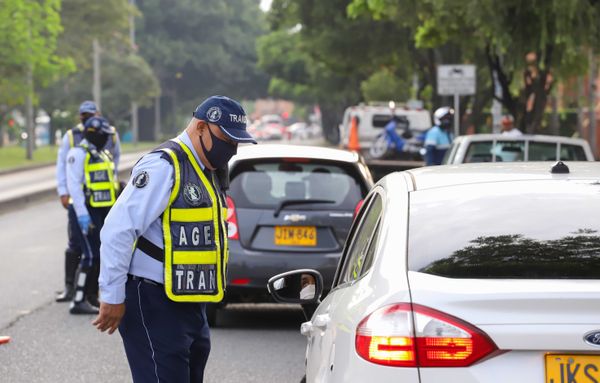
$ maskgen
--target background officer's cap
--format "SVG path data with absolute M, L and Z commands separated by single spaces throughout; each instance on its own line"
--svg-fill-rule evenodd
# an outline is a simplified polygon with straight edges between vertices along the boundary
M 86 131 L 93 131 L 104 134 L 110 135 L 115 133 L 113 129 L 105 118 L 101 117 L 95 117 L 90 118 L 85 122 L 84 127 Z
M 80 105 L 79 110 L 79 114 L 90 113 L 90 114 L 94 114 L 97 112 L 97 108 L 96 104 L 92 101 L 85 101 Z
M 193 114 L 194 117 L 200 120 L 215 124 L 220 127 L 221 131 L 233 141 L 240 143 L 256 143 L 255 139 L 246 131 L 246 114 L 240 103 L 226 96 L 212 96 L 207 99 L 198 106 Z

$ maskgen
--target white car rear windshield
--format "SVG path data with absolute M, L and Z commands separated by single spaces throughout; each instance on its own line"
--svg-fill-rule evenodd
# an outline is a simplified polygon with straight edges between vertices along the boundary
M 452 278 L 582 279 L 600 279 L 600 181 L 560 181 L 548 180 L 466 185 L 412 192 L 410 198 L 408 261 L 410 270 Z
M 238 164 L 232 173 L 229 193 L 239 208 L 265 208 L 272 209 L 276 208 L 284 201 L 296 200 L 307 201 L 301 205 L 301 209 L 312 210 L 354 210 L 357 204 L 367 192 L 366 187 L 360 180 L 359 170 L 351 165 L 319 160 L 297 159 L 284 160 L 249 161 Z M 312 205 L 309 201 L 316 201 Z

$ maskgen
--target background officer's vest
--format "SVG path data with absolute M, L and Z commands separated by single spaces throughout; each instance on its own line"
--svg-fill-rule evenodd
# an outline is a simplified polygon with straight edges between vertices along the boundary
M 83 139 L 83 130 L 84 128 L 82 124 L 80 123 L 73 128 L 68 130 L 67 134 L 69 141 L 69 147 L 72 148 L 79 145 L 80 143 Z
M 163 151 L 162 157 L 171 163 L 174 168 L 174 185 L 170 196 L 169 203 L 162 216 L 164 250 L 160 249 L 143 237 L 138 238 L 137 248 L 152 257 L 163 262 L 164 272 L 165 292 L 170 299 L 177 302 L 219 302 L 223 299 L 226 279 L 226 267 L 228 259 L 228 248 L 225 221 L 227 215 L 225 197 L 212 172 L 204 172 L 196 160 L 190 148 L 178 139 L 161 144 L 154 152 Z
M 91 150 L 85 143 L 79 146 L 86 150 L 86 155 L 84 165 L 84 170 L 85 180 L 84 189 L 87 199 L 87 205 L 93 208 L 114 206 L 116 199 L 116 192 L 114 177 L 114 164 L 108 153 L 101 151 Z

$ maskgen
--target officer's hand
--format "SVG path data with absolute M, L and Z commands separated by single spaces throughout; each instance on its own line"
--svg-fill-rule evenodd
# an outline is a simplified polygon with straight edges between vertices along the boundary
M 91 219 L 89 215 L 85 215 L 78 217 L 78 222 L 82 232 L 83 232 L 84 235 L 87 235 L 91 225 Z
M 104 332 L 108 329 L 108 334 L 113 334 L 118 327 L 121 320 L 125 312 L 125 304 L 109 304 L 101 301 L 99 314 L 92 324 L 96 327 L 99 331 Z
M 61 203 L 64 208 L 67 209 L 69 204 L 69 200 L 70 196 L 68 195 L 61 195 L 60 198 Z

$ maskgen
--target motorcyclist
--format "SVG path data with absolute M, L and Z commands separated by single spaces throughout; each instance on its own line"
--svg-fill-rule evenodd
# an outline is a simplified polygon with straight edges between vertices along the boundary
M 454 110 L 449 107 L 439 107 L 434 113 L 434 125 L 426 134 L 424 145 L 426 150 L 425 161 L 427 166 L 434 165 L 440 165 L 442 162 L 445 154 L 452 142 L 453 138 L 452 130 L 454 117 Z

